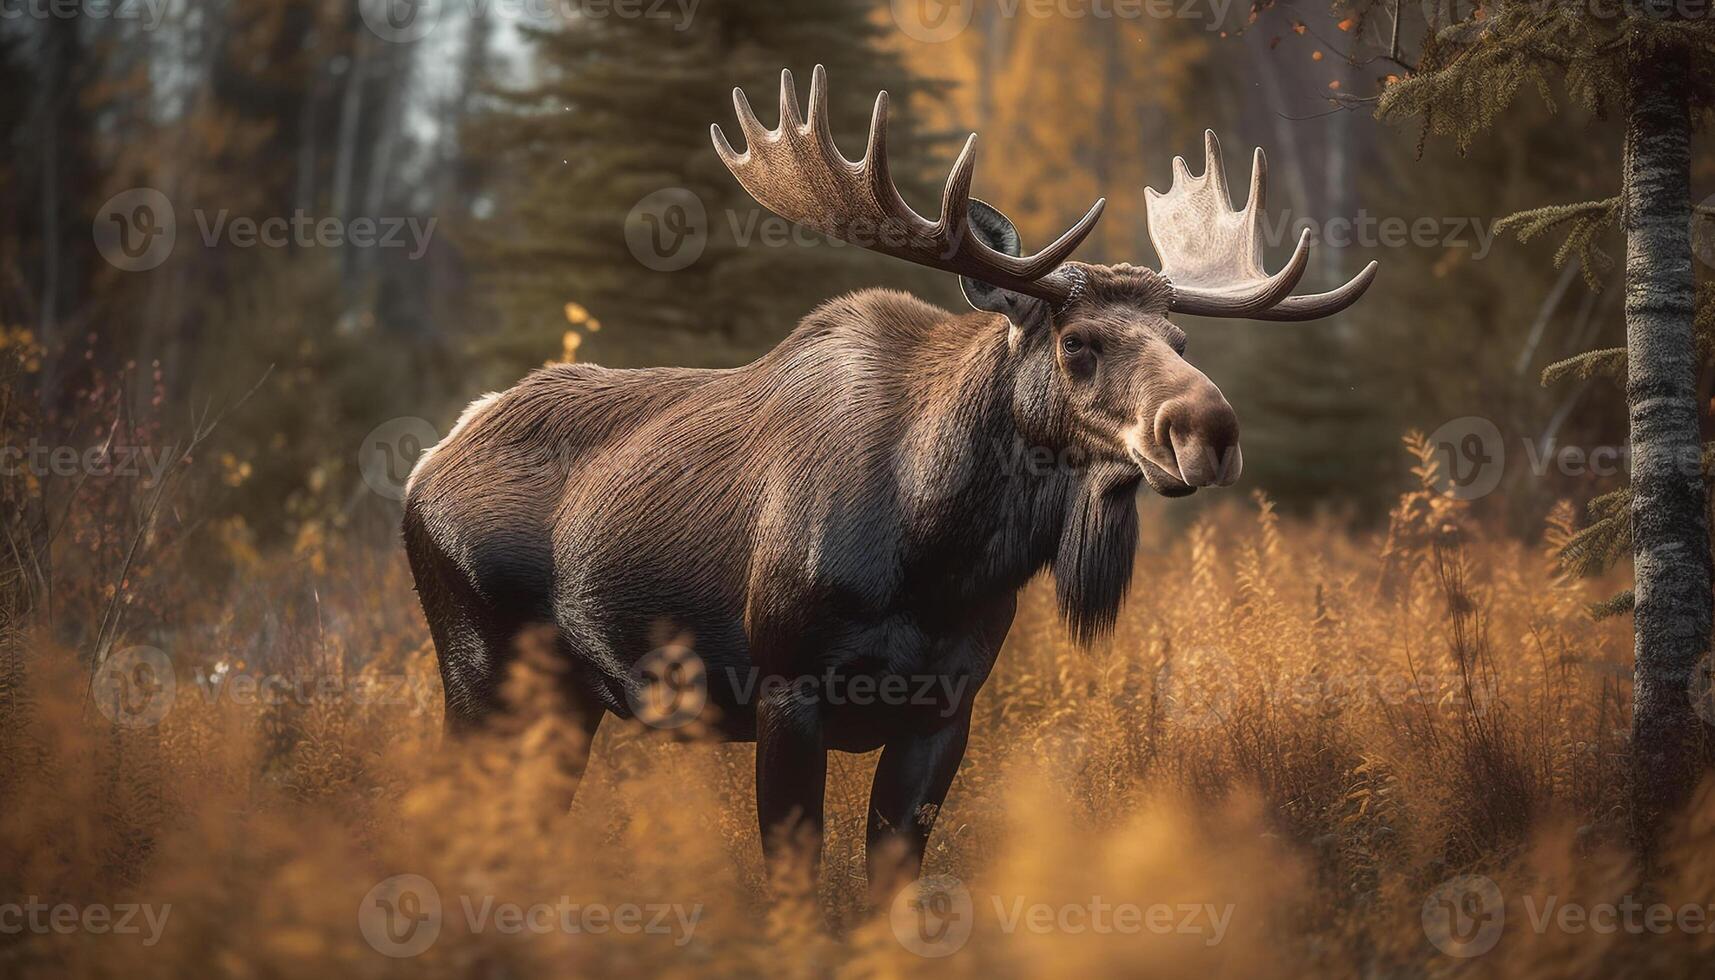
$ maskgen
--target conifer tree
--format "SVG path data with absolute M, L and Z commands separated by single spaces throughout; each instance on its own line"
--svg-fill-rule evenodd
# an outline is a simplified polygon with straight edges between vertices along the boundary
M 829 74 L 832 132 L 848 157 L 861 151 L 875 94 L 885 88 L 893 99 L 891 141 L 896 173 L 911 205 L 933 216 L 944 171 L 930 175 L 920 152 L 957 141 L 915 139 L 914 129 L 923 114 L 907 103 L 940 89 L 911 77 L 863 0 L 724 0 L 698 5 L 687 23 L 657 18 L 582 18 L 527 32 L 539 74 L 523 87 L 496 87 L 492 109 L 473 124 L 465 144 L 483 155 L 495 187 L 492 213 L 466 236 L 501 322 L 476 339 L 497 362 L 496 381 L 557 352 L 569 320 L 586 330 L 592 320 L 606 328 L 583 353 L 615 366 L 628 363 L 733 364 L 765 349 L 817 303 L 847 289 L 884 283 L 936 289 L 955 300 L 946 282 L 854 247 L 831 244 L 792 229 L 750 200 L 710 148 L 709 125 L 732 119 L 731 88 L 742 86 L 766 125 L 774 124 L 780 69 L 793 69 L 803 99 L 814 62 L 824 63 Z M 627 232 L 648 233 L 641 221 L 660 221 L 670 254 L 661 263 L 645 263 L 628 245 Z M 671 209 L 639 203 L 663 193 L 684 195 L 690 210 Z M 990 157 L 979 161 L 979 171 L 1005 165 Z
M 1567 545 L 1566 560 L 1583 571 L 1602 567 L 1630 551 L 1635 586 L 1601 610 L 1634 614 L 1633 813 L 1639 844 L 1649 847 L 1662 819 L 1687 798 L 1697 776 L 1703 732 L 1689 694 L 1697 671 L 1706 669 L 1711 630 L 1709 503 L 1697 386 L 1700 365 L 1707 365 L 1715 292 L 1694 287 L 1690 171 L 1692 128 L 1708 125 L 1715 80 L 1715 21 L 1687 18 L 1672 0 L 1597 5 L 1581 0 L 1539 0 L 1428 11 L 1415 66 L 1403 58 L 1400 4 L 1360 3 L 1355 15 L 1390 22 L 1387 77 L 1377 112 L 1384 119 L 1420 118 L 1424 135 L 1452 135 L 1463 149 L 1478 135 L 1505 125 L 1516 96 L 1528 85 L 1553 107 L 1560 92 L 1590 117 L 1624 116 L 1624 163 L 1608 197 L 1516 214 L 1504 223 L 1524 240 L 1552 230 L 1564 235 L 1557 265 L 1576 257 L 1591 288 L 1600 288 L 1614 263 L 1601 247 L 1601 234 L 1617 225 L 1623 234 L 1626 347 L 1585 353 L 1547 369 L 1544 382 L 1602 374 L 1624 383 L 1629 411 L 1632 469 L 1629 488 L 1591 502 L 1593 523 Z

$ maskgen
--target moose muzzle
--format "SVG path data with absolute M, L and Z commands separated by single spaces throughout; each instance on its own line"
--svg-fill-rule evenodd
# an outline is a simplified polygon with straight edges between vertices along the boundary
M 1205 380 L 1196 390 L 1168 399 L 1157 411 L 1153 424 L 1154 444 L 1170 451 L 1179 477 L 1188 487 L 1228 486 L 1237 481 L 1242 469 L 1238 423 L 1235 411 L 1215 386 Z

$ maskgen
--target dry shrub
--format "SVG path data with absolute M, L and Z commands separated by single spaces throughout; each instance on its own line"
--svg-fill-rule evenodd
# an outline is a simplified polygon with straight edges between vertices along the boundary
M 396 547 L 330 543 L 312 560 L 260 562 L 220 595 L 185 597 L 198 628 L 158 634 L 175 661 L 180 695 L 158 726 L 116 726 L 87 702 L 88 670 L 44 640 L 29 653 L 0 714 L 0 901 L 172 906 L 158 944 L 118 935 L 0 934 L 0 967 L 10 976 L 712 975 L 1375 975 L 1676 975 L 1711 953 L 1708 934 L 1632 935 L 1531 928 L 1543 901 L 1715 903 L 1715 798 L 1701 796 L 1670 851 L 1667 877 L 1644 884 L 1625 855 L 1624 761 L 1630 642 L 1623 624 L 1592 622 L 1582 609 L 1606 587 L 1567 580 L 1541 548 L 1493 537 L 1425 485 L 1402 499 L 1386 537 L 1364 541 L 1330 523 L 1281 521 L 1266 500 L 1204 512 L 1184 533 L 1145 540 L 1132 595 L 1113 637 L 1086 651 L 1067 642 L 1048 586 L 1033 584 L 977 713 L 970 751 L 931 840 L 925 872 L 959 878 L 972 899 L 972 935 L 954 956 L 925 959 L 900 942 L 892 915 L 864 910 L 863 810 L 875 757 L 833 756 L 822 880 L 778 882 L 771 900 L 754 827 L 750 747 L 677 742 L 610 718 L 601 730 L 574 806 L 564 804 L 583 760 L 549 644 L 530 641 L 506 685 L 514 710 L 493 735 L 455 746 L 440 741 L 436 670 Z M 558 903 L 672 905 L 700 915 L 691 934 L 514 934 L 472 927 L 463 905 Z M 1462 873 L 1489 875 L 1506 897 L 1507 930 L 1493 952 L 1467 962 L 1442 955 L 1425 936 L 1422 904 L 1440 883 Z M 413 958 L 386 957 L 364 939 L 358 911 L 379 882 L 403 873 L 429 880 L 444 904 L 440 938 Z M 1005 928 L 1013 913 L 1040 904 L 1053 911 L 1125 904 L 1175 909 L 1166 932 Z M 1183 906 L 1232 910 L 1222 931 L 1179 931 Z M 256 674 L 285 679 L 283 697 L 240 698 L 231 681 Z M 1572 524 L 1564 507 L 1550 520 L 1549 545 Z

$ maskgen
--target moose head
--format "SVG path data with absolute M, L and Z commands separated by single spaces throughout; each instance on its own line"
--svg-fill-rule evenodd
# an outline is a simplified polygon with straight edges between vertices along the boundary
M 1068 260 L 1098 222 L 1106 202 L 1099 199 L 1077 223 L 1041 251 L 1025 256 L 1015 225 L 998 210 L 971 197 L 976 135 L 969 136 L 944 186 L 939 220 L 925 219 L 902 200 L 890 175 L 887 153 L 888 95 L 879 92 L 862 160 L 847 160 L 833 142 L 828 123 L 826 73 L 818 64 L 813 73 L 807 116 L 802 115 L 790 71 L 782 71 L 779 126 L 769 130 L 760 123 L 741 90 L 734 89 L 734 104 L 747 149 L 736 153 L 717 125 L 710 128 L 716 151 L 749 194 L 779 216 L 839 240 L 957 275 L 973 308 L 1006 317 L 1010 350 L 1021 362 L 1014 411 L 1022 432 L 1044 447 L 1136 467 L 1154 491 L 1169 497 L 1236 482 L 1242 467 L 1237 416 L 1219 389 L 1185 358 L 1187 334 L 1168 318 L 1171 313 L 1290 322 L 1321 318 L 1343 311 L 1363 294 L 1377 273 L 1374 261 L 1335 291 L 1292 296 L 1309 262 L 1309 231 L 1303 232 L 1290 259 L 1278 273 L 1266 273 L 1262 252 L 1266 163 L 1261 148 L 1255 151 L 1249 195 L 1243 209 L 1233 209 L 1216 136 L 1205 132 L 1205 172 L 1193 178 L 1183 158 L 1174 159 L 1174 183 L 1165 194 L 1146 187 L 1149 232 L 1162 264 L 1160 271 L 1128 264 L 1098 265 Z

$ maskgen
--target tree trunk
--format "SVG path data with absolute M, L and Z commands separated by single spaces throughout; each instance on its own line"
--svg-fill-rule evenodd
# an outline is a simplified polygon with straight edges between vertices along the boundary
M 1700 453 L 1693 330 L 1693 287 L 1690 240 L 1690 121 L 1684 86 L 1685 58 L 1668 52 L 1635 50 L 1626 135 L 1623 196 L 1626 243 L 1625 306 L 1629 368 L 1627 391 L 1633 458 L 1633 547 L 1635 567 L 1633 769 L 1634 832 L 1647 853 L 1663 818 L 1687 798 L 1697 775 L 1696 747 L 1701 734 L 1688 691 L 1693 671 L 1708 650 L 1711 627 L 1711 579 L 1706 496 L 1698 462 Z

